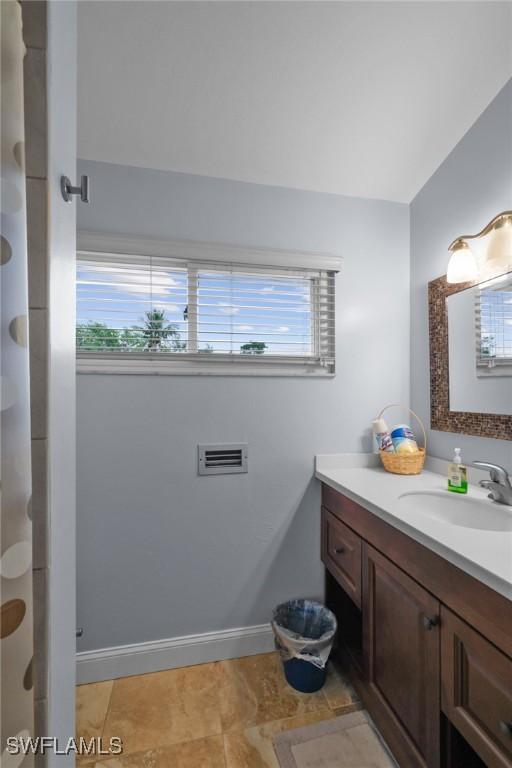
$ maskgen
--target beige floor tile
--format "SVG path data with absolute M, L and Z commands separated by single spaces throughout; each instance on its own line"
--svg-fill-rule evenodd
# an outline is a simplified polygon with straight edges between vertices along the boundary
M 112 758 L 95 763 L 90 763 L 86 768 L 92 768 L 96 765 L 100 768 L 225 768 L 224 750 L 222 736 L 219 735 L 178 744 Z
M 334 718 L 332 711 L 326 708 L 289 718 L 270 722 L 244 729 L 243 731 L 232 732 L 224 734 L 224 743 L 227 768 L 279 768 L 272 741 L 275 735 L 284 731 L 302 727 L 323 720 Z
M 223 731 L 239 730 L 266 722 L 314 712 L 326 707 L 326 701 L 322 693 L 304 694 L 297 692 L 287 684 L 282 669 L 282 665 L 278 654 L 272 653 L 219 662 L 221 714 Z
M 103 735 L 105 741 L 116 735 L 123 740 L 124 754 L 128 754 L 147 751 L 181 742 L 196 740 L 221 733 L 217 664 L 207 664 L 115 680 Z
M 339 714 L 341 714 L 359 709 L 361 706 L 359 699 L 355 691 L 339 667 L 331 662 L 328 667 L 328 672 L 326 682 L 322 690 L 329 706 Z
M 113 681 L 105 681 L 76 687 L 76 732 L 78 738 L 82 737 L 88 739 L 101 736 L 111 696 L 113 685 Z

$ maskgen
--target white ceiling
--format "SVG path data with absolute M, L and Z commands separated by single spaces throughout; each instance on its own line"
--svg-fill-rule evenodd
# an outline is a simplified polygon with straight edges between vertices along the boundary
M 79 156 L 88 159 L 325 192 L 409 202 L 481 113 L 512 74 L 512 3 L 500 2 L 81 2 L 79 10 Z

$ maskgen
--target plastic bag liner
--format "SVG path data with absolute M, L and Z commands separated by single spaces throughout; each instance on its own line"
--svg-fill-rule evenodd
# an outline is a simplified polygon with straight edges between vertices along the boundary
M 323 605 L 314 601 L 303 599 L 297 599 L 278 605 L 273 612 L 272 627 L 283 662 L 295 658 L 308 662 L 319 668 L 323 669 L 327 663 L 337 629 L 337 624 L 335 615 Z

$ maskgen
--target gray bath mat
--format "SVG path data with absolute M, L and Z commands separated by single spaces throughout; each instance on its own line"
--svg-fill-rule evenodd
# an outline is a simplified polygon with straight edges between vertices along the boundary
M 362 710 L 329 720 L 323 721 L 312 725 L 278 734 L 274 739 L 274 747 L 281 768 L 398 768 L 394 760 L 372 722 L 367 713 Z

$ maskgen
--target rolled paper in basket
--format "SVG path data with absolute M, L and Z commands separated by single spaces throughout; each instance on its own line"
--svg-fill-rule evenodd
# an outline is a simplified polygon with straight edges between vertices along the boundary
M 418 448 L 416 443 L 414 440 L 410 440 L 406 438 L 393 438 L 393 442 L 394 450 L 397 454 L 407 455 L 408 454 L 418 454 Z

